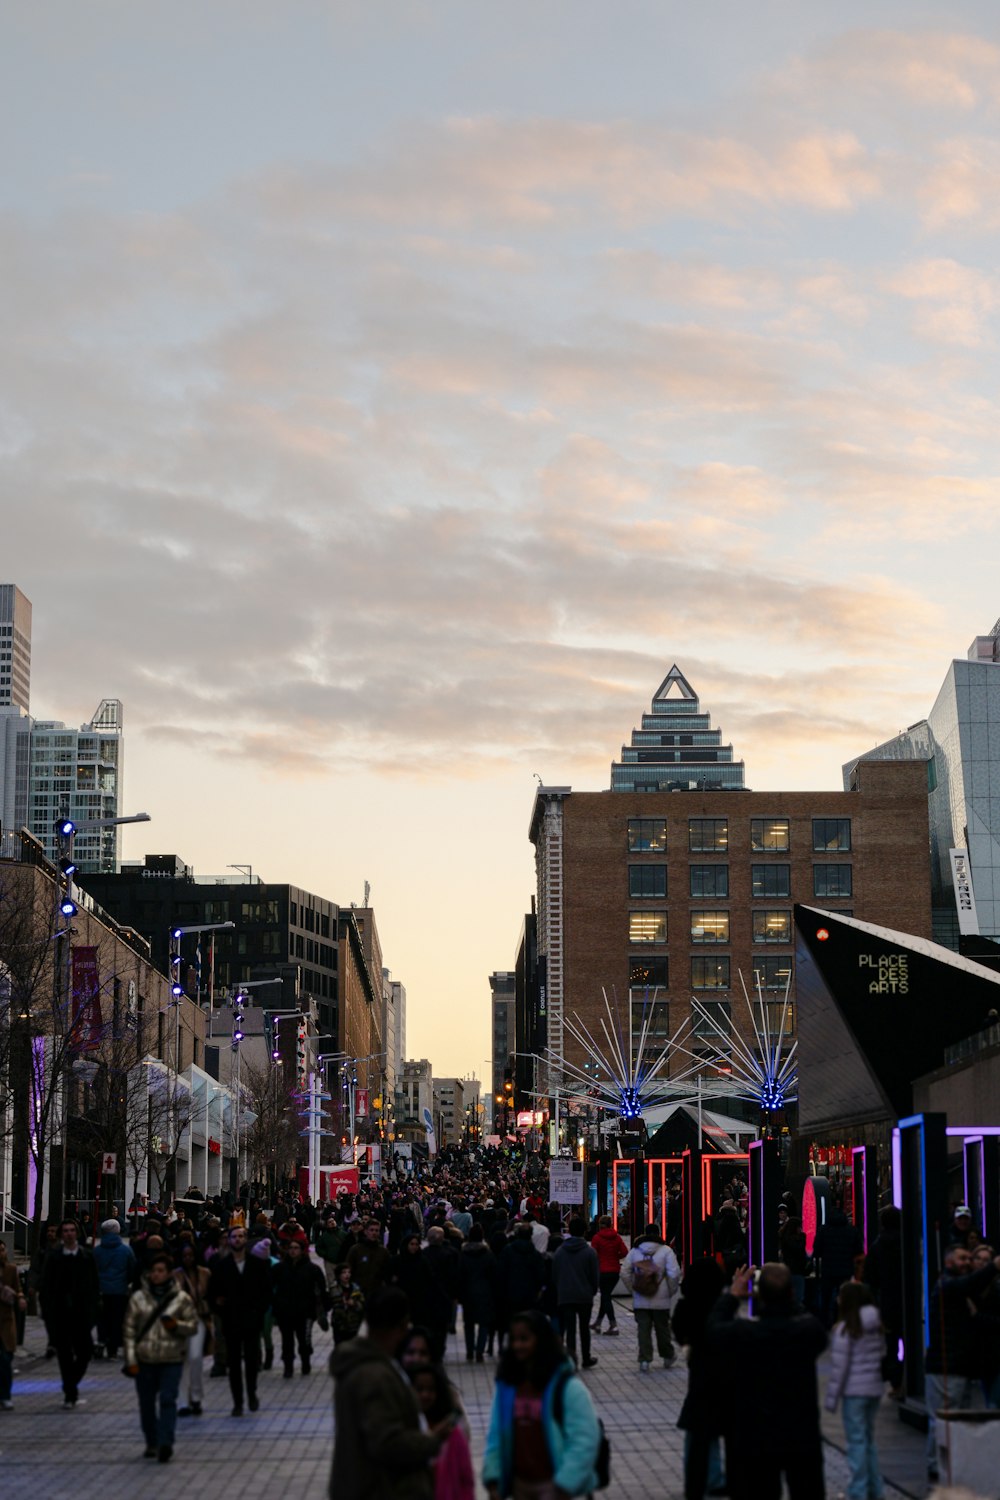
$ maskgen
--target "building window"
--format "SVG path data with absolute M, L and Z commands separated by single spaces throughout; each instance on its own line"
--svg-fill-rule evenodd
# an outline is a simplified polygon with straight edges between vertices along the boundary
M 756 852 L 772 851 L 787 852 L 790 847 L 790 824 L 788 818 L 751 818 L 751 849 Z
M 758 957 L 754 963 L 754 987 L 758 982 L 763 991 L 785 990 L 790 978 L 792 967 L 792 955 Z
M 277 924 L 279 919 L 277 899 L 267 901 L 243 902 L 241 906 L 241 914 L 243 922 L 260 923 L 264 922 Z
M 727 911 L 692 910 L 690 914 L 691 928 L 691 943 L 708 944 L 729 943 L 730 939 L 730 917 Z
M 693 818 L 689 820 L 689 851 L 696 852 L 725 853 L 728 849 L 728 819 Z
M 636 818 L 628 820 L 628 848 L 630 852 L 663 852 L 666 848 L 666 819 L 658 818 Z
M 714 1021 L 727 1037 L 731 1034 L 731 1004 L 727 1001 L 700 1001 L 701 1008 L 707 1013 L 707 1019 L 696 1010 L 692 1012 L 692 1029 L 694 1037 L 713 1042 L 720 1050 L 729 1050 L 711 1022 Z
M 691 987 L 696 990 L 730 989 L 730 958 L 725 957 L 692 956 L 691 961 Z
M 629 894 L 631 898 L 665 898 L 667 893 L 667 866 L 661 864 L 629 865 Z
M 832 898 L 850 897 L 852 893 L 852 866 L 848 864 L 818 864 L 813 867 L 814 896 Z
M 752 914 L 753 943 L 779 943 L 786 944 L 792 942 L 792 919 L 791 912 L 787 910 L 755 910 Z
M 209 901 L 205 903 L 204 916 L 205 923 L 221 923 L 229 920 L 229 901 Z
M 277 955 L 284 952 L 284 933 L 278 930 L 271 930 L 261 933 L 260 950 L 262 954 L 271 955 Z
M 629 987 L 642 989 L 668 986 L 668 960 L 666 956 L 634 956 L 629 958 Z
M 786 898 L 790 896 L 790 866 L 786 864 L 761 865 L 755 864 L 751 866 L 752 878 L 752 896 L 757 897 L 782 897 Z
M 669 1037 L 669 1004 L 661 999 L 652 1004 L 644 997 L 636 996 L 632 1004 L 633 1034 L 637 1048 L 643 1026 L 648 1026 L 646 1041 L 643 1055 L 648 1062 L 653 1062 L 662 1051 Z
M 729 867 L 725 864 L 713 865 L 690 865 L 690 894 L 692 898 L 717 897 L 729 897 Z
M 665 943 L 667 939 L 667 917 L 665 912 L 634 911 L 629 913 L 629 942 L 634 943 Z
M 818 851 L 850 851 L 852 847 L 851 838 L 851 820 L 847 818 L 817 818 L 812 820 L 813 838 L 813 850 Z

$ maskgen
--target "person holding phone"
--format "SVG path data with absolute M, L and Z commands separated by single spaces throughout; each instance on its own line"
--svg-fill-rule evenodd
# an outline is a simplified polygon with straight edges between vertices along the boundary
M 166 1464 L 172 1458 L 177 1414 L 177 1400 L 188 1342 L 198 1329 L 199 1315 L 194 1303 L 173 1277 L 173 1260 L 167 1252 L 153 1254 L 138 1288 L 132 1294 L 125 1315 L 123 1333 L 125 1356 L 124 1373 L 136 1379 L 140 1418 L 146 1445 L 144 1456 Z

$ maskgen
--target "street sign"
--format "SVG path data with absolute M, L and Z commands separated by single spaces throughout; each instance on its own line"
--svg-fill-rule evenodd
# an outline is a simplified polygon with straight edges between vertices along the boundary
M 116 1171 L 117 1156 L 116 1153 L 106 1153 L 102 1156 L 101 1165 L 101 1170 L 102 1174 L 110 1174 Z
M 583 1163 L 569 1159 L 555 1159 L 550 1161 L 549 1171 L 550 1181 L 549 1197 L 551 1202 L 569 1205 L 582 1205 L 584 1198 L 584 1180 Z

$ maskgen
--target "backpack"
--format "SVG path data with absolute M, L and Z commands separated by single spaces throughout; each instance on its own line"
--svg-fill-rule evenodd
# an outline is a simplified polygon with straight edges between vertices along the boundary
M 611 1447 L 602 1421 L 598 1415 L 597 1419 L 600 1436 L 597 1454 L 594 1465 L 597 1478 L 596 1489 L 600 1490 L 608 1487 L 610 1483 L 610 1469 Z M 557 1424 L 562 1428 L 564 1411 L 564 1392 L 569 1379 L 576 1378 L 573 1371 L 564 1370 L 554 1391 L 552 1413 Z
M 655 1251 L 651 1253 L 644 1253 L 642 1259 L 634 1263 L 633 1270 L 633 1287 L 635 1292 L 644 1297 L 651 1298 L 655 1295 L 663 1279 L 663 1270 L 654 1260 Z

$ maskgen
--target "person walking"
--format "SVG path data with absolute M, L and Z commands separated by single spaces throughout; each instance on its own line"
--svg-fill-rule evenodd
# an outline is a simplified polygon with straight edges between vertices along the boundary
M 881 1210 L 879 1217 L 879 1233 L 865 1259 L 862 1279 L 874 1292 L 886 1337 L 886 1352 L 883 1365 L 883 1373 L 891 1388 L 889 1394 L 894 1400 L 902 1397 L 903 1368 L 899 1353 L 903 1324 L 901 1213 L 896 1206 L 887 1206 Z
M 364 1298 L 359 1288 L 354 1285 L 349 1267 L 344 1263 L 337 1267 L 337 1279 L 331 1302 L 330 1317 L 334 1347 L 355 1337 L 364 1321 Z
M 597 1253 L 585 1238 L 586 1225 L 583 1219 L 574 1216 L 568 1226 L 568 1235 L 552 1258 L 551 1273 L 560 1324 L 569 1356 L 576 1362 L 576 1340 L 578 1326 L 582 1369 L 589 1369 L 597 1364 L 597 1359 L 591 1356 L 590 1322 L 594 1298 L 599 1291 L 600 1277 Z
M 638 1342 L 637 1350 L 640 1373 L 648 1373 L 652 1358 L 654 1333 L 658 1352 L 665 1368 L 671 1368 L 676 1358 L 671 1335 L 670 1314 L 680 1283 L 680 1270 L 674 1251 L 665 1244 L 657 1224 L 648 1224 L 622 1264 L 621 1278 L 626 1288 L 632 1295 Z
M 885 1347 L 885 1336 L 871 1290 L 861 1282 L 849 1281 L 842 1286 L 837 1303 L 837 1320 L 831 1334 L 831 1368 L 826 1390 L 825 1407 L 833 1412 L 841 1401 L 850 1477 L 846 1500 L 882 1500 L 884 1489 L 875 1442 L 875 1420 L 884 1389 L 883 1362 Z
M 726 1444 L 726 1480 L 731 1500 L 779 1500 L 784 1475 L 790 1500 L 823 1500 L 825 1490 L 815 1361 L 826 1347 L 827 1335 L 822 1323 L 795 1303 L 790 1270 L 781 1263 L 766 1263 L 760 1270 L 754 1292 L 754 1318 L 738 1316 L 751 1288 L 751 1273 L 745 1265 L 735 1273 L 729 1292 L 719 1297 L 708 1323 L 706 1377 L 714 1389 Z
M 371 1297 L 367 1310 L 367 1335 L 337 1345 L 330 1359 L 330 1372 L 334 1379 L 334 1415 L 335 1439 L 329 1489 L 330 1500 L 433 1500 L 432 1460 L 438 1455 L 456 1420 L 452 1414 L 433 1430 L 423 1432 L 417 1402 L 412 1388 L 395 1360 L 409 1327 L 409 1308 L 404 1292 L 392 1286 Z
M 511 1239 L 506 1242 L 498 1257 L 498 1328 L 503 1336 L 511 1314 L 534 1309 L 538 1304 L 545 1284 L 548 1268 L 545 1258 L 534 1246 L 530 1225 L 518 1224 Z
M 257 1388 L 260 1359 L 260 1343 L 265 1314 L 271 1302 L 271 1271 L 269 1261 L 246 1252 L 246 1229 L 235 1225 L 228 1232 L 229 1254 L 216 1256 L 212 1263 L 208 1294 L 209 1303 L 220 1315 L 227 1353 L 228 1372 L 233 1402 L 232 1416 L 242 1418 L 244 1409 L 244 1369 L 245 1373 L 247 1405 L 252 1413 L 260 1409 Z
M 844 1282 L 854 1277 L 856 1263 L 863 1252 L 863 1240 L 860 1228 L 850 1223 L 842 1206 L 836 1204 L 827 1221 L 817 1230 L 813 1247 L 813 1256 L 819 1267 L 820 1285 L 820 1315 L 827 1327 L 832 1326 L 839 1291 Z
M 709 1376 L 706 1352 L 708 1321 L 724 1285 L 724 1274 L 716 1258 L 694 1260 L 684 1275 L 680 1296 L 672 1315 L 672 1332 L 677 1344 L 686 1347 L 688 1352 L 688 1389 L 677 1423 L 684 1432 L 684 1462 L 685 1500 L 702 1500 L 705 1495 L 720 1495 L 726 1493 L 720 1438 L 721 1426 L 717 1396 Z
M 59 1364 L 65 1409 L 72 1410 L 86 1403 L 79 1397 L 79 1387 L 93 1353 L 92 1330 L 97 1320 L 100 1296 L 97 1268 L 91 1253 L 80 1244 L 77 1223 L 67 1218 L 60 1227 L 61 1243 L 48 1254 L 43 1265 L 41 1291 L 46 1323 L 51 1332 Z
M 459 1300 L 462 1307 L 467 1361 L 483 1363 L 487 1343 L 493 1333 L 496 1321 L 497 1260 L 486 1244 L 483 1227 L 477 1223 L 471 1227 L 468 1241 L 462 1248 L 459 1259 Z
M 13 1411 L 12 1393 L 13 1373 L 13 1361 L 17 1346 L 17 1316 L 25 1313 L 27 1302 L 22 1290 L 19 1272 L 16 1266 L 8 1261 L 6 1240 L 0 1238 L 0 1410 Z
M 557 1333 L 542 1312 L 530 1311 L 516 1314 L 511 1320 L 508 1344 L 500 1360 L 483 1461 L 482 1479 L 491 1500 L 554 1500 L 592 1494 L 599 1482 L 596 1467 L 602 1433 L 589 1391 L 576 1374 Z
M 178 1417 L 202 1416 L 204 1384 L 204 1359 L 211 1328 L 211 1312 L 208 1301 L 209 1270 L 198 1263 L 196 1247 L 192 1242 L 186 1242 L 181 1246 L 180 1263 L 173 1273 L 179 1287 L 189 1296 L 198 1315 L 198 1326 L 188 1340 L 182 1374 L 182 1386 L 187 1392 L 187 1403 L 178 1409 Z
M 621 1264 L 628 1254 L 628 1248 L 620 1235 L 612 1226 L 611 1216 L 606 1214 L 599 1218 L 597 1231 L 592 1238 L 591 1243 L 598 1257 L 600 1299 L 597 1317 L 591 1326 L 594 1332 L 600 1333 L 602 1320 L 607 1317 L 608 1325 L 606 1332 L 608 1336 L 618 1336 L 618 1330 L 612 1294 L 621 1274 Z
M 145 1457 L 156 1457 L 160 1463 L 170 1462 L 173 1451 L 177 1410 L 177 1400 L 188 1342 L 195 1332 L 199 1319 L 194 1303 L 173 1277 L 172 1259 L 165 1251 L 152 1257 L 137 1289 L 132 1294 L 125 1313 L 123 1329 L 126 1373 L 135 1378 L 141 1424 L 146 1443 Z
M 970 1408 L 976 1399 L 980 1357 L 976 1323 L 976 1303 L 993 1281 L 1000 1266 L 1000 1255 L 977 1270 L 973 1270 L 971 1253 L 959 1243 L 946 1246 L 942 1273 L 931 1294 L 927 1330 L 928 1345 L 925 1358 L 925 1401 L 928 1417 L 927 1458 L 929 1479 L 936 1481 L 938 1477 L 936 1413 L 941 1410 Z
M 347 1245 L 347 1235 L 338 1223 L 335 1213 L 331 1211 L 326 1218 L 324 1226 L 320 1231 L 316 1241 L 316 1251 L 322 1263 L 328 1291 L 332 1295 L 335 1291 L 337 1283 L 337 1268 L 346 1255 Z
M 122 1239 L 120 1221 L 112 1217 L 102 1222 L 100 1242 L 94 1247 L 93 1254 L 97 1268 L 100 1297 L 100 1306 L 97 1321 L 97 1345 L 94 1357 L 115 1359 L 122 1344 L 122 1326 L 136 1265 L 136 1258 L 130 1247 Z
M 447 1434 L 439 1453 L 432 1462 L 435 1500 L 475 1500 L 475 1477 L 469 1445 L 460 1407 L 456 1406 L 453 1390 L 442 1365 L 420 1364 L 407 1370 L 421 1414 L 431 1432 L 453 1415 L 456 1419 Z
M 298 1347 L 302 1375 L 311 1373 L 311 1348 L 308 1330 L 309 1321 L 317 1316 L 318 1309 L 325 1313 L 325 1277 L 296 1238 L 286 1246 L 281 1262 L 274 1273 L 272 1300 L 275 1319 L 281 1332 L 284 1379 L 293 1378 L 296 1342 Z
M 350 1248 L 346 1256 L 347 1263 L 350 1267 L 353 1281 L 361 1290 L 367 1300 L 389 1280 L 391 1257 L 382 1242 L 382 1227 L 376 1218 L 369 1218 L 365 1223 L 361 1240 Z

